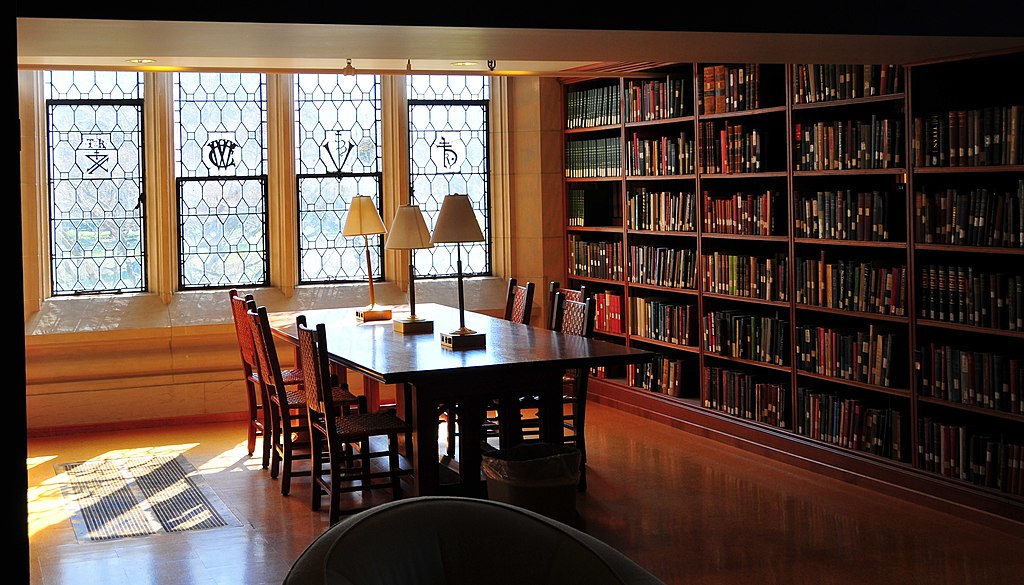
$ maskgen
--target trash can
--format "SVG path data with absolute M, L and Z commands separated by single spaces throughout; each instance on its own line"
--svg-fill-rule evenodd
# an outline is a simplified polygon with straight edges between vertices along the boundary
M 580 451 L 573 446 L 547 443 L 528 443 L 483 454 L 483 468 L 486 479 L 488 499 L 522 507 L 567 524 L 575 522 L 577 514 L 576 503 L 577 486 L 579 481 Z

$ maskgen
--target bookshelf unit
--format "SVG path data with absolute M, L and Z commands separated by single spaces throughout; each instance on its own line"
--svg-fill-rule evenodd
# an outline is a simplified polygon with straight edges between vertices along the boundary
M 597 335 L 657 353 L 652 364 L 601 372 L 591 386 L 594 399 L 784 461 L 924 503 L 987 513 L 1011 522 L 1024 522 L 1024 148 L 1024 99 L 1005 73 L 1024 67 L 1024 51 L 930 63 L 857 65 L 684 63 L 613 79 L 577 79 L 564 82 L 567 113 L 576 92 L 600 86 L 621 91 L 618 121 L 582 131 L 566 125 L 565 143 L 596 135 L 618 140 L 623 163 L 618 174 L 588 179 L 567 174 L 567 283 L 616 298 L 616 324 Z M 619 212 L 590 212 L 601 221 L 592 226 L 575 220 L 572 199 L 580 194 L 621 206 Z M 622 263 L 614 269 L 584 269 L 577 259 L 582 240 Z

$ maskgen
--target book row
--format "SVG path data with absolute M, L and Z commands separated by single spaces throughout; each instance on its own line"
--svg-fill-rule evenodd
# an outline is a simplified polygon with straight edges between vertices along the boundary
M 627 195 L 627 228 L 635 230 L 664 231 L 696 231 L 696 194 L 692 192 L 673 192 L 649 190 L 645 187 L 630 189 Z
M 742 359 L 782 366 L 786 365 L 788 350 L 787 341 L 789 328 L 787 319 L 777 316 L 756 315 L 737 310 L 720 310 L 708 312 L 702 319 L 706 351 L 722 356 Z
M 1024 414 L 1024 358 L 933 343 L 917 347 L 914 353 L 914 367 L 918 374 L 918 391 L 920 395 L 972 406 L 991 409 L 1014 414 Z
M 1024 495 L 1024 445 L 1005 437 L 988 433 L 965 425 L 953 424 L 927 417 L 920 417 L 918 427 L 918 465 L 924 470 L 1015 495 Z
M 617 294 L 601 291 L 591 295 L 595 302 L 595 330 L 614 333 L 621 333 L 624 331 L 622 315 L 622 296 Z
M 662 356 L 649 362 L 628 365 L 627 382 L 630 386 L 668 395 L 678 397 L 682 396 L 683 386 L 683 364 L 681 360 Z
M 715 122 L 700 122 L 701 141 L 702 146 L 699 150 L 698 167 L 701 173 L 710 174 L 752 173 L 762 171 L 764 140 L 764 132 L 757 128 L 750 128 L 743 125 L 727 122 L 720 129 Z
M 902 199 L 887 192 L 879 191 L 856 191 L 849 189 L 838 191 L 818 191 L 812 194 L 796 192 L 795 197 L 794 237 L 828 240 L 857 241 L 886 241 L 890 240 L 889 219 L 889 207 L 891 201 L 896 200 L 896 205 L 902 205 Z
M 577 276 L 613 280 L 622 280 L 622 246 L 620 242 L 614 241 L 588 241 L 575 237 L 569 237 L 569 264 L 572 268 L 572 273 Z
M 897 334 L 880 332 L 875 324 L 870 324 L 867 331 L 842 331 L 823 326 L 801 325 L 796 328 L 796 351 L 799 370 L 829 377 L 887 387 L 891 387 L 893 379 L 893 347 L 897 345 L 896 354 L 907 349 L 899 345 L 903 341 Z
M 703 194 L 704 205 L 703 222 L 703 230 L 708 233 L 768 236 L 777 235 L 776 219 L 784 206 L 779 205 L 780 195 L 777 191 L 769 190 L 762 193 L 747 193 L 739 192 L 725 196 L 712 196 L 707 190 Z
M 677 137 L 662 136 L 650 138 L 642 138 L 634 133 L 628 144 L 628 149 L 626 161 L 626 168 L 628 176 L 667 176 L 693 174 L 696 168 L 695 146 L 692 137 L 688 136 L 686 132 L 681 132 Z
M 697 305 L 685 305 L 663 299 L 639 297 L 630 298 L 631 309 L 630 330 L 631 334 L 659 341 L 693 347 L 697 346 L 696 318 Z
M 605 86 L 572 90 L 566 93 L 566 128 L 574 129 L 619 124 L 621 119 L 620 115 L 621 97 L 618 84 Z
M 584 178 L 617 177 L 622 175 L 622 155 L 621 140 L 617 137 L 565 140 L 565 177 L 570 178 Z
M 904 411 L 886 406 L 872 405 L 862 399 L 843 397 L 835 393 L 798 386 L 796 393 L 797 402 L 796 429 L 798 434 L 830 444 L 904 462 L 909 461 L 909 429 Z
M 1024 274 L 988 271 L 971 266 L 936 264 L 924 264 L 919 271 L 918 286 L 920 297 L 918 305 L 918 317 L 942 322 L 1012 331 L 1024 331 L 1024 314 L 1020 313 L 1024 304 Z
M 706 390 L 704 406 L 731 415 L 781 428 L 789 428 L 789 389 L 783 384 L 767 381 L 748 372 L 718 367 L 705 367 L 703 373 L 703 386 Z
M 963 110 L 953 110 L 914 117 L 912 142 L 914 167 L 962 167 L 996 165 L 1014 165 L 1024 163 L 1024 149 L 1022 145 L 1022 131 L 1024 127 L 1024 106 L 1018 104 Z
M 668 119 L 688 115 L 685 108 L 686 99 L 685 78 L 677 78 L 642 80 L 630 80 L 626 82 L 624 107 L 627 123 Z
M 1019 180 L 1015 191 L 981 188 L 965 190 L 952 187 L 938 190 L 920 190 L 915 193 L 915 239 L 916 243 L 963 245 L 969 246 L 1024 247 L 1024 180 Z
M 903 121 L 896 119 L 879 118 L 873 114 L 869 120 L 853 120 L 807 123 L 796 123 L 794 127 L 794 170 L 803 171 L 903 168 L 905 164 L 903 153 Z
M 823 250 L 820 259 L 798 257 L 794 263 L 794 274 L 797 304 L 801 304 L 847 311 L 856 311 L 898 316 L 906 315 L 907 266 L 885 266 L 875 261 L 837 260 L 827 261 Z
M 703 255 L 703 288 L 705 292 L 772 301 L 788 301 L 788 256 L 784 254 L 769 256 L 742 255 L 715 252 Z
M 719 64 L 702 67 L 701 73 L 702 89 L 700 93 L 701 113 L 706 114 L 724 113 L 756 109 L 761 107 L 760 88 L 761 82 L 760 64 L 729 65 Z
M 696 250 L 644 245 L 631 245 L 629 249 L 629 260 L 628 273 L 630 282 L 666 287 L 696 290 L 696 277 L 697 257 Z
M 793 102 L 797 104 L 812 103 L 896 94 L 903 91 L 903 72 L 901 66 L 892 64 L 857 65 L 853 64 L 793 64 L 792 87 Z

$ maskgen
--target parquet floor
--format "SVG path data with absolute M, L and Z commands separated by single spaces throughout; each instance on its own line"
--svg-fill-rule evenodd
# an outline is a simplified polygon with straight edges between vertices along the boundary
M 1015 534 L 925 508 L 766 459 L 594 403 L 588 412 L 589 490 L 579 496 L 580 527 L 617 548 L 669 584 L 890 584 L 1018 584 L 1024 582 L 1024 529 Z M 246 457 L 243 424 L 235 422 L 30 439 L 28 443 L 28 489 L 31 585 L 136 584 L 184 585 L 279 584 L 291 564 L 309 542 L 327 527 L 327 509 L 310 511 L 307 479 L 294 480 L 292 495 L 284 497 L 256 458 Z M 243 525 L 239 527 L 149 536 L 102 543 L 77 543 L 54 474 L 54 464 L 120 453 L 157 450 L 184 453 Z

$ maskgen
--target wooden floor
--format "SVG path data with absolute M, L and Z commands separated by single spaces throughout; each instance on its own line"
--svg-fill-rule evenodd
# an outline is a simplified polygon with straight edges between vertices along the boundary
M 597 404 L 589 409 L 589 490 L 578 498 L 582 529 L 614 546 L 669 584 L 889 584 L 1019 584 L 1024 582 L 1024 529 L 1015 534 L 938 512 L 756 456 Z M 245 453 L 242 423 L 218 424 L 33 439 L 28 444 L 28 487 L 31 576 L 32 585 L 128 584 L 175 585 L 278 584 L 304 547 L 327 527 L 326 503 L 321 512 L 310 511 L 306 478 L 294 481 L 292 496 L 281 496 L 278 482 Z M 126 539 L 104 543 L 77 543 L 55 477 L 55 464 L 140 450 L 184 453 L 243 526 Z

